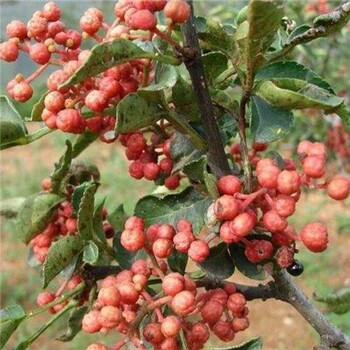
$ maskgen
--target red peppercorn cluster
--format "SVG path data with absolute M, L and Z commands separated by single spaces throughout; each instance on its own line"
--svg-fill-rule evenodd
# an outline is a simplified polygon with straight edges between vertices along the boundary
M 305 10 L 306 14 L 310 14 L 314 16 L 316 16 L 320 14 L 325 14 L 330 12 L 331 11 L 331 7 L 327 0 L 314 0 L 307 2 L 307 4 L 305 6 Z
M 38 262 L 44 263 L 52 243 L 67 235 L 77 235 L 78 233 L 77 218 L 70 198 L 67 200 L 60 204 L 57 210 L 54 214 L 52 220 L 41 233 L 37 234 L 29 243 Z M 107 219 L 107 212 L 104 208 L 103 215 L 103 229 L 107 238 L 113 237 L 114 233 L 113 229 L 106 219 Z M 51 191 L 51 182 L 49 178 L 43 180 L 42 185 L 43 190 L 47 191 Z M 72 194 L 75 189 L 71 189 Z
M 126 221 L 124 230 L 121 235 L 121 245 L 127 250 L 133 252 L 138 250 L 144 248 L 158 259 L 164 259 L 170 256 L 174 249 L 180 252 L 185 253 L 195 262 L 202 262 L 209 256 L 209 248 L 208 243 L 200 239 L 195 238 L 193 232 L 191 223 L 185 220 L 179 221 L 176 226 L 176 231 L 173 226 L 166 224 L 154 224 L 145 229 L 144 221 L 136 216 L 132 216 Z
M 172 174 L 173 162 L 170 152 L 170 137 L 163 142 L 158 135 L 153 132 L 148 143 L 142 131 L 119 135 L 119 139 L 122 145 L 126 147 L 125 153 L 128 160 L 132 161 L 129 166 L 129 172 L 130 176 L 136 179 L 140 179 L 144 178 L 153 181 L 161 179 L 167 189 L 174 190 L 179 186 L 181 177 L 180 174 Z
M 40 11 L 36 11 L 26 25 L 18 20 L 14 20 L 7 25 L 6 31 L 8 40 L 0 44 L 0 58 L 8 62 L 16 61 L 21 51 L 29 55 L 32 60 L 41 66 L 32 75 L 26 78 L 20 73 L 7 84 L 8 94 L 18 102 L 27 102 L 34 93 L 30 83 L 36 78 L 51 64 L 60 67 L 50 74 L 47 80 L 48 92 L 44 101 L 44 108 L 41 118 L 50 129 L 59 129 L 65 132 L 79 134 L 87 130 L 94 133 L 99 133 L 101 141 L 110 142 L 116 140 L 107 133 L 115 128 L 115 117 L 111 115 L 114 108 L 123 97 L 132 92 L 136 91 L 141 84 L 146 85 L 152 81 L 152 64 L 147 60 L 137 59 L 113 67 L 107 70 L 102 74 L 87 79 L 76 85 L 69 88 L 60 88 L 85 62 L 91 51 L 81 49 L 82 41 L 90 38 L 100 43 L 118 38 L 129 39 L 152 40 L 153 35 L 163 35 L 156 27 L 157 23 L 155 12 L 164 10 L 164 14 L 169 21 L 169 30 L 173 24 L 185 22 L 189 15 L 190 9 L 185 0 L 120 0 L 115 5 L 114 12 L 117 19 L 110 25 L 105 22 L 103 12 L 96 8 L 88 8 L 80 19 L 80 26 L 82 33 L 76 30 L 67 28 L 65 23 L 61 21 L 61 9 L 55 2 L 47 2 Z M 132 30 L 144 30 L 151 31 L 149 35 L 131 33 Z M 145 64 L 150 66 L 151 73 L 145 78 L 143 73 Z M 94 113 L 85 118 L 83 111 L 86 107 Z M 154 168 L 149 171 L 154 173 Z
M 149 284 L 154 278 L 159 276 L 159 266 L 155 267 L 154 261 L 141 259 L 135 261 L 129 270 L 123 270 L 119 274 L 106 277 L 101 283 L 97 298 L 91 311 L 85 315 L 82 321 L 82 329 L 88 333 L 100 332 L 104 334 L 113 329 L 124 335 L 136 346 L 142 345 L 144 341 L 151 343 L 155 349 L 180 349 L 179 334 L 183 332 L 189 349 L 202 349 L 209 338 L 211 332 L 224 342 L 232 341 L 236 333 L 244 330 L 249 327 L 248 312 L 244 295 L 238 292 L 233 284 L 226 282 L 222 288 L 218 288 L 207 291 L 197 287 L 195 281 L 188 276 L 168 271 L 166 263 L 162 264 L 162 293 L 151 295 L 146 291 Z M 139 329 L 139 323 L 146 314 L 154 314 L 153 320 L 146 324 L 140 336 Z M 128 339 L 122 339 L 109 349 L 114 350 L 120 349 Z M 86 349 L 108 349 L 106 346 L 102 344 L 92 344 Z M 166 304 L 172 313 L 163 315 L 163 308 Z M 140 222 L 137 217 L 131 218 L 135 225 Z M 164 226 L 163 230 L 168 231 L 170 226 Z M 188 226 L 188 223 L 180 222 L 180 225 Z
M 219 232 L 220 238 L 227 244 L 242 242 L 245 246 L 245 254 L 252 263 L 260 263 L 274 258 L 278 265 L 283 268 L 290 266 L 293 262 L 293 256 L 296 251 L 295 246 L 295 241 L 300 239 L 311 252 L 322 252 L 327 248 L 328 240 L 328 232 L 324 224 L 317 222 L 313 222 L 303 226 L 299 236 L 293 227 L 288 224 L 288 218 L 295 213 L 296 205 L 300 198 L 302 186 L 319 189 L 326 189 L 329 196 L 336 200 L 343 200 L 348 198 L 350 190 L 350 180 L 346 176 L 336 175 L 321 182 L 318 180 L 326 176 L 326 166 L 327 148 L 323 143 L 317 142 L 313 143 L 306 140 L 299 143 L 297 151 L 301 167 L 299 172 L 294 161 L 289 159 L 283 160 L 283 166 L 271 158 L 261 158 L 257 153 L 267 148 L 262 144 L 254 143 L 250 159 L 255 168 L 255 180 L 253 191 L 248 194 L 242 193 L 240 179 L 233 175 L 228 175 L 219 179 L 217 186 L 221 196 L 215 201 L 213 210 L 216 218 L 222 222 Z M 251 239 L 253 231 L 257 233 L 269 233 L 266 239 Z M 236 144 L 229 149 L 239 163 L 239 148 Z

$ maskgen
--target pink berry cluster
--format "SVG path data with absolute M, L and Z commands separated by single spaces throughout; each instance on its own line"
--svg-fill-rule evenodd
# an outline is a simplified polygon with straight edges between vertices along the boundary
M 128 160 L 132 161 L 129 166 L 129 172 L 130 176 L 136 179 L 140 179 L 144 178 L 148 180 L 154 181 L 162 177 L 163 178 L 165 187 L 171 190 L 175 189 L 179 186 L 181 177 L 179 174 L 172 174 L 173 162 L 170 152 L 170 137 L 164 141 L 161 140 L 160 136 L 154 133 L 147 139 L 142 131 L 125 134 L 121 134 L 119 140 L 122 145 L 126 147 L 125 153 Z
M 198 239 L 194 236 L 191 223 L 185 220 L 181 220 L 177 223 L 176 228 L 168 224 L 154 224 L 145 229 L 145 224 L 143 220 L 136 216 L 131 216 L 125 223 L 125 228 L 121 235 L 121 243 L 124 248 L 129 251 L 134 252 L 140 249 L 145 248 L 149 253 L 154 255 L 157 259 L 164 259 L 170 256 L 174 249 L 180 252 L 185 253 L 195 262 L 203 262 L 209 255 L 209 248 L 208 243 L 203 240 Z
M 81 46 L 84 40 L 89 39 L 99 42 L 110 41 L 119 38 L 130 40 L 138 39 L 151 41 L 154 35 L 159 35 L 166 39 L 171 41 L 170 33 L 174 24 L 183 22 L 188 18 L 190 9 L 185 0 L 120 0 L 115 5 L 114 12 L 117 18 L 111 25 L 105 22 L 103 12 L 96 8 L 88 8 L 80 19 L 80 27 L 82 32 L 66 28 L 66 24 L 61 21 L 61 9 L 55 2 L 49 2 L 43 6 L 42 10 L 35 12 L 27 24 L 15 19 L 9 23 L 6 30 L 8 40 L 0 44 L 0 58 L 8 62 L 16 61 L 20 51 L 28 54 L 31 59 L 40 66 L 32 75 L 26 78 L 22 74 L 18 74 L 7 85 L 8 94 L 15 100 L 19 102 L 26 102 L 33 96 L 33 90 L 31 84 L 50 64 L 60 67 L 50 74 L 47 80 L 48 92 L 44 101 L 44 109 L 41 116 L 46 125 L 52 129 L 59 129 L 65 132 L 79 134 L 87 130 L 94 133 L 99 133 L 101 140 L 105 142 L 111 142 L 116 139 L 106 136 L 110 130 L 114 130 L 115 116 L 112 116 L 113 109 L 124 96 L 137 90 L 140 85 L 146 86 L 152 81 L 154 64 L 148 60 L 136 59 L 108 69 L 104 73 L 86 80 L 69 88 L 60 88 L 85 62 L 90 54 L 90 50 L 82 50 Z M 156 11 L 164 11 L 165 16 L 169 20 L 168 27 L 169 32 L 161 32 L 156 28 L 157 22 L 155 15 Z M 83 111 L 86 107 L 94 113 L 89 117 L 85 117 Z M 144 65 L 149 65 L 150 74 L 144 78 Z M 132 32 L 134 30 L 149 30 L 149 35 Z
M 55 293 L 50 291 L 44 291 L 40 293 L 37 297 L 36 303 L 40 307 L 46 306 L 47 304 L 52 303 L 59 300 L 61 296 L 65 291 L 69 291 L 74 289 L 83 281 L 80 274 L 77 274 L 71 277 L 69 281 L 63 283 L 58 289 Z M 49 312 L 53 314 L 57 313 L 67 305 L 68 300 L 64 300 L 63 302 L 57 303 L 53 306 L 49 308 Z M 81 299 L 82 303 L 87 300 L 87 295 L 83 295 Z
M 290 159 L 284 159 L 284 165 L 279 164 L 271 158 L 260 158 L 256 153 L 265 148 L 261 145 L 253 144 L 254 151 L 250 158 L 252 163 L 255 167 L 253 190 L 248 194 L 241 192 L 241 181 L 237 176 L 231 175 L 224 176 L 218 180 L 217 186 L 221 196 L 215 201 L 213 210 L 216 219 L 222 222 L 219 232 L 220 238 L 226 243 L 230 244 L 239 242 L 245 244 L 245 254 L 252 263 L 260 263 L 274 258 L 279 266 L 283 268 L 290 266 L 293 261 L 293 256 L 296 251 L 295 241 L 300 240 L 312 252 L 322 252 L 327 248 L 328 240 L 328 234 L 326 226 L 319 222 L 313 222 L 304 226 L 298 235 L 293 227 L 288 224 L 288 218 L 294 214 L 303 187 L 319 189 L 326 189 L 328 194 L 332 199 L 341 200 L 348 198 L 350 190 L 350 179 L 342 175 L 336 175 L 321 182 L 317 181 L 326 175 L 326 163 L 327 149 L 325 145 L 319 142 L 301 141 L 298 146 L 298 153 L 301 169 L 297 170 L 296 163 Z M 253 231 L 257 233 L 270 233 L 269 239 L 250 239 Z M 231 152 L 235 153 L 238 147 L 232 146 Z
M 116 275 L 111 275 L 102 280 L 98 294 L 92 310 L 83 317 L 82 324 L 82 329 L 89 333 L 101 332 L 103 334 L 115 330 L 127 336 L 109 348 L 101 343 L 90 345 L 86 350 L 97 349 L 103 349 L 118 350 L 130 340 L 137 348 L 145 349 L 144 341 L 151 343 L 155 349 L 180 349 L 179 336 L 183 331 L 189 349 L 202 349 L 212 333 L 222 340 L 227 342 L 233 340 L 237 332 L 243 331 L 249 326 L 247 302 L 243 294 L 238 292 L 233 284 L 225 282 L 222 288 L 208 290 L 198 287 L 193 279 L 186 275 L 169 271 L 165 262 L 161 265 L 151 259 L 146 260 L 142 259 L 135 261 L 129 270 L 124 270 Z M 162 292 L 152 296 L 147 290 L 147 286 L 152 279 L 161 276 Z M 139 328 L 141 320 L 148 314 L 153 315 L 152 320 L 145 325 L 140 335 Z M 164 315 L 162 309 L 166 304 L 171 312 Z M 162 272 L 159 274 L 160 265 Z
M 69 199 L 60 204 L 57 210 L 54 214 L 52 220 L 41 233 L 37 234 L 29 243 L 29 245 L 32 249 L 35 256 L 39 263 L 44 263 L 52 243 L 67 235 L 78 235 L 77 218 L 74 212 L 73 206 L 70 197 Z M 114 233 L 113 229 L 106 219 L 107 219 L 107 211 L 103 210 L 103 229 L 107 238 L 113 237 Z M 43 180 L 42 186 L 45 191 L 51 191 L 51 182 L 49 178 Z

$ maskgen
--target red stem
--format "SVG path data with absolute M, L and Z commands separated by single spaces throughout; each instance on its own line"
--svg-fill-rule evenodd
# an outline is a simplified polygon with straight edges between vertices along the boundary
M 49 63 L 46 64 L 41 66 L 26 79 L 25 81 L 29 84 L 43 72 L 49 65 Z

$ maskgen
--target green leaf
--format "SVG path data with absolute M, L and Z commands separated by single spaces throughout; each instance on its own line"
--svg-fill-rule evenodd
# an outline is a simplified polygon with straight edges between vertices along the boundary
M 182 274 L 186 273 L 185 272 L 188 259 L 188 255 L 184 253 L 182 253 L 174 249 L 171 255 L 167 259 L 169 267 L 173 272 L 178 272 Z
M 0 216 L 2 216 L 8 219 L 13 219 L 17 217 L 19 210 L 25 201 L 27 199 L 23 197 L 18 197 L 16 198 L 12 198 L 0 201 Z
M 234 90 L 232 88 L 228 88 L 224 90 L 216 89 L 211 89 L 210 92 L 212 100 L 214 103 L 216 105 L 223 108 L 232 114 L 237 114 L 239 106 L 238 102 L 235 98 L 236 96 L 232 90 Z
M 207 165 L 207 161 L 206 156 L 201 156 L 200 158 L 187 163 L 182 169 L 189 179 L 196 182 L 203 182 L 204 180 L 204 173 L 206 170 Z
M 104 42 L 95 46 L 90 52 L 89 56 L 85 62 L 75 73 L 71 78 L 64 83 L 61 87 L 66 87 L 74 85 L 89 78 L 97 75 L 112 67 L 129 61 L 133 59 L 143 58 L 147 58 L 173 65 L 177 65 L 181 63 L 178 60 L 171 56 L 167 56 L 157 53 L 147 52 L 143 50 L 137 45 L 129 40 L 121 39 L 116 39 L 108 42 Z
M 184 116 L 187 120 L 194 121 L 199 121 L 200 117 L 198 104 L 197 97 L 191 85 L 187 82 L 180 76 L 179 76 L 176 83 L 172 89 L 172 100 L 178 112 Z
M 50 92 L 45 92 L 40 98 L 33 106 L 31 113 L 30 121 L 42 121 L 42 113 L 45 107 L 44 102 L 45 98 L 48 94 Z
M 228 59 L 226 55 L 218 51 L 214 51 L 204 54 L 202 57 L 206 75 L 209 85 L 212 85 L 215 79 L 216 78 L 228 68 Z
M 66 143 L 67 149 L 63 156 L 59 160 L 58 164 L 55 164 L 55 170 L 51 175 L 51 188 L 52 192 L 58 194 L 59 191 L 63 180 L 68 173 L 70 168 L 70 166 L 72 159 L 72 147 L 71 143 L 67 140 Z
M 268 49 L 273 42 L 284 14 L 283 8 L 280 4 L 280 1 L 264 0 L 254 0 L 250 2 L 247 11 L 247 20 L 241 23 L 237 29 L 235 37 L 240 54 L 243 66 L 243 70 L 253 72 L 257 66 L 263 62 L 263 58 L 262 54 Z
M 88 310 L 88 305 L 83 305 L 85 306 L 78 307 L 72 310 L 69 317 L 68 322 L 67 330 L 66 330 L 65 334 L 62 335 L 54 339 L 64 342 L 70 341 L 80 332 L 81 328 L 81 323 L 84 316 Z
M 168 195 L 161 197 L 150 195 L 143 198 L 138 202 L 135 208 L 135 214 L 145 220 L 146 225 L 157 223 L 166 223 L 174 226 L 178 221 L 182 219 L 191 221 L 194 233 L 198 233 L 204 224 L 204 219 L 207 210 L 212 201 L 208 198 L 203 196 L 193 188 L 189 187 L 180 193 L 173 195 Z
M 126 269 L 130 269 L 133 262 L 139 259 L 145 259 L 147 258 L 147 254 L 145 250 L 141 249 L 135 252 L 131 252 L 127 250 L 122 246 L 120 241 L 121 235 L 121 231 L 119 231 L 115 233 L 113 240 L 113 247 L 115 251 L 115 258 L 121 268 Z
M 160 119 L 165 116 L 164 111 L 157 102 L 148 101 L 136 93 L 131 93 L 122 99 L 118 104 L 116 112 L 117 116 L 116 131 L 119 133 L 125 133 L 134 131 L 139 129 L 145 127 L 149 126 L 155 123 Z
M 314 299 L 320 302 L 326 303 L 330 311 L 331 311 L 337 314 L 344 314 L 350 311 L 350 287 L 346 287 L 341 289 L 334 293 L 330 294 L 325 297 L 317 296 L 314 297 Z
M 186 165 L 195 161 L 199 159 L 203 156 L 203 152 L 197 149 L 188 137 L 183 134 L 179 132 L 175 132 L 171 140 L 170 146 L 170 150 L 171 156 L 174 162 L 173 173 L 182 170 Z
M 288 37 L 288 38 L 285 44 L 286 45 L 290 44 L 290 43 L 295 37 L 305 33 L 306 32 L 311 28 L 311 26 L 304 24 L 297 27 L 292 31 Z
M 228 113 L 224 113 L 218 120 L 218 122 L 220 133 L 221 139 L 224 145 L 229 144 L 231 139 L 236 136 L 237 132 L 238 126 L 236 121 L 232 115 Z M 238 106 L 238 101 L 237 103 L 237 108 Z
M 293 126 L 294 119 L 293 114 L 290 110 L 286 109 L 278 108 L 272 106 L 264 100 L 256 95 L 251 98 L 251 128 L 254 140 L 257 142 L 271 142 L 280 138 L 286 135 L 290 131 Z
M 262 266 L 250 262 L 244 253 L 244 247 L 239 244 L 229 244 L 229 252 L 232 259 L 237 269 L 243 274 L 248 277 L 252 279 L 259 280 L 263 280 L 266 278 L 266 274 Z
M 110 223 L 114 230 L 119 231 L 120 231 L 124 230 L 124 226 L 126 219 L 127 221 L 128 216 L 125 211 L 124 208 L 124 206 L 122 204 L 118 206 L 112 213 L 108 214 L 107 219 L 109 223 Z
M 78 215 L 77 214 L 78 222 L 78 228 L 79 236 L 85 240 L 91 239 L 93 235 L 93 224 L 94 202 L 94 196 L 96 189 L 96 184 L 90 183 L 89 182 L 89 186 L 85 187 L 83 192 L 79 206 Z
M 59 204 L 64 201 L 64 198 L 52 193 L 43 192 L 41 193 L 33 194 L 26 199 L 20 208 L 17 217 L 17 225 L 16 223 L 19 238 L 25 243 L 27 244 L 38 234 L 42 232 L 51 221 L 55 211 Z
M 256 82 L 271 80 L 276 79 L 288 79 L 305 81 L 309 83 L 320 87 L 328 91 L 333 94 L 335 93 L 328 82 L 327 82 L 315 72 L 307 68 L 301 64 L 295 61 L 287 61 L 280 61 L 274 62 L 263 67 L 257 71 L 254 80 Z
M 72 198 L 72 203 L 75 214 L 78 215 L 80 204 L 84 195 L 85 190 L 89 187 L 90 187 L 92 183 L 90 182 L 85 182 L 80 185 L 76 187 L 73 193 Z
M 231 56 L 235 53 L 234 37 L 232 33 L 236 30 L 233 26 L 228 26 L 224 27 L 218 22 L 210 18 L 196 17 L 195 19 L 195 23 L 199 39 L 205 43 L 209 48 L 219 49 L 227 54 Z
M 5 147 L 6 145 L 19 140 L 26 140 L 26 136 L 28 132 L 24 122 L 10 100 L 9 100 L 7 96 L 0 96 L 0 142 L 1 148 Z
M 87 131 L 78 136 L 74 144 L 73 143 L 72 157 L 75 158 L 92 143 L 97 139 L 98 139 L 98 133 L 92 133 L 88 131 Z
M 42 270 L 42 280 L 43 288 L 45 288 L 53 278 L 57 276 L 65 267 L 67 267 L 76 256 L 81 253 L 85 246 L 85 241 L 79 236 L 68 236 L 63 238 L 58 241 L 53 243 L 49 250 L 48 255 L 44 263 Z
M 172 66 L 158 62 L 157 65 L 155 72 L 155 76 L 154 79 L 155 83 L 150 85 L 146 87 L 139 88 L 138 92 L 141 96 L 145 92 L 151 92 L 162 91 L 168 88 L 172 88 L 176 83 L 177 81 L 178 73 L 176 68 Z
M 343 99 L 330 93 L 329 91 L 312 84 L 298 80 L 286 79 L 279 79 L 281 80 L 269 81 L 265 81 L 258 84 L 255 89 L 255 93 L 272 105 L 279 108 L 301 109 L 306 108 L 312 108 L 333 109 L 339 106 L 343 103 Z
M 251 340 L 235 346 L 224 347 L 220 348 L 213 348 L 215 347 L 205 348 L 208 350 L 262 350 L 262 340 L 259 336 L 259 338 L 255 338 Z
M 342 119 L 345 124 L 345 125 L 350 126 L 350 111 L 345 105 L 345 103 L 343 103 L 333 112 L 335 113 Z
M 107 241 L 105 233 L 103 229 L 103 208 L 105 203 L 105 199 L 99 204 L 98 204 L 94 210 L 93 217 L 93 229 L 94 237 L 104 243 L 108 242 Z
M 16 304 L 15 305 L 11 305 L 5 308 L 0 310 L 0 348 L 2 349 L 5 345 L 10 337 L 17 328 L 21 322 L 25 319 L 26 315 L 25 311 L 23 309 L 20 305 Z
M 205 261 L 199 264 L 200 268 L 206 272 L 220 279 L 225 279 L 229 278 L 233 274 L 235 270 L 235 266 L 232 260 L 228 251 L 228 247 L 226 243 L 221 243 L 216 246 L 210 248 L 210 254 Z
M 85 248 L 83 254 L 83 261 L 92 265 L 93 265 L 98 261 L 99 257 L 99 249 L 96 244 L 92 241 L 89 241 L 87 246 Z
M 217 178 L 206 170 L 204 172 L 204 183 L 207 190 L 210 196 L 214 199 L 216 199 L 220 197 L 220 194 L 217 187 Z

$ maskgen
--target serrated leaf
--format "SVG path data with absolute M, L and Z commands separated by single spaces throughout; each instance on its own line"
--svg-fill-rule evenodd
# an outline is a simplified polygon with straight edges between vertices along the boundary
M 108 214 L 107 219 L 109 223 L 110 223 L 114 230 L 118 231 L 122 231 L 124 228 L 125 221 L 127 220 L 128 216 L 125 211 L 124 208 L 124 206 L 122 204 L 118 206 L 112 213 Z
M 11 305 L 5 308 L 0 310 L 0 348 L 4 347 L 10 337 L 24 319 L 26 317 L 26 313 L 20 305 L 16 304 L 15 305 Z
M 174 249 L 172 253 L 168 258 L 167 261 L 170 269 L 174 272 L 178 272 L 182 274 L 186 273 L 185 272 L 186 267 L 188 259 L 188 255 L 184 253 L 182 253 Z
M 44 102 L 45 98 L 48 94 L 50 92 L 47 92 L 43 94 L 37 102 L 33 105 L 31 113 L 30 121 L 42 121 L 42 113 L 45 107 Z
M 315 72 L 307 68 L 301 64 L 295 61 L 290 61 L 286 60 L 284 61 L 280 61 L 274 62 L 263 67 L 257 71 L 254 80 L 256 82 L 271 80 L 276 79 L 288 79 L 304 81 L 322 88 L 329 91 L 330 93 L 334 94 L 334 92 L 328 82 L 327 82 Z
M 160 107 L 158 103 L 152 101 L 148 101 L 136 93 L 131 93 L 122 99 L 119 103 L 117 107 L 116 113 L 117 117 L 116 130 L 119 133 L 125 133 L 134 131 L 139 129 L 145 127 L 149 126 L 155 123 L 160 119 L 165 116 L 164 110 Z
M 84 305 L 85 306 L 78 307 L 72 310 L 69 317 L 68 322 L 67 330 L 66 330 L 65 334 L 62 335 L 54 339 L 64 342 L 70 341 L 80 332 L 82 325 L 81 327 L 81 322 L 84 316 L 88 310 L 88 306 Z
M 253 137 L 256 142 L 271 142 L 280 138 L 286 135 L 290 131 L 293 126 L 294 119 L 293 114 L 290 110 L 274 107 L 261 98 L 257 96 L 253 96 L 251 99 L 251 126 Z
M 59 191 L 62 181 L 69 171 L 71 162 L 72 160 L 72 147 L 71 143 L 67 140 L 66 143 L 67 149 L 63 156 L 60 158 L 59 162 L 55 166 L 55 170 L 51 175 L 51 190 L 52 192 L 57 194 Z
M 99 257 L 99 249 L 96 244 L 92 241 L 89 241 L 87 246 L 85 248 L 83 254 L 83 261 L 92 265 L 93 265 L 98 261 Z
M 139 259 L 145 259 L 147 258 L 147 254 L 145 250 L 141 249 L 135 252 L 131 252 L 127 250 L 122 246 L 120 241 L 121 233 L 120 231 L 119 231 L 115 233 L 113 240 L 113 248 L 115 252 L 115 258 L 121 268 L 126 269 L 130 269 L 133 262 Z
M 103 229 L 103 219 L 102 214 L 103 216 L 103 210 L 105 202 L 105 198 L 100 204 L 98 204 L 94 210 L 93 219 L 93 223 L 94 237 L 95 237 L 99 240 L 104 243 L 108 242 L 107 241 L 105 233 Z
M 20 207 L 17 217 L 17 230 L 19 238 L 25 243 L 27 244 L 38 234 L 44 230 L 48 223 L 50 223 L 56 209 L 60 203 L 64 201 L 64 198 L 52 193 L 43 192 L 29 196 Z
M 102 43 L 94 46 L 85 62 L 61 87 L 66 87 L 71 86 L 87 79 L 88 78 L 95 76 L 114 66 L 127 62 L 133 59 L 144 58 L 153 59 L 168 64 L 177 65 L 181 63 L 178 60 L 171 56 L 167 56 L 156 53 L 148 52 L 141 49 L 138 45 L 131 41 L 123 39 L 116 39 L 111 41 Z
M 25 141 L 28 133 L 27 129 L 23 120 L 7 96 L 0 96 L 0 142 L 1 148 L 6 147 L 6 144 L 9 144 L 15 141 L 23 139 Z
M 143 198 L 138 202 L 135 208 L 135 214 L 145 220 L 146 225 L 157 223 L 166 223 L 174 226 L 178 221 L 183 219 L 191 221 L 194 233 L 198 233 L 204 224 L 204 218 L 207 210 L 212 201 L 208 198 L 203 196 L 198 192 L 192 188 L 188 188 L 178 194 L 172 195 L 168 195 L 161 197 L 150 195 Z
M 280 1 L 262 0 L 254 0 L 250 2 L 247 11 L 247 20 L 242 22 L 238 27 L 235 37 L 242 61 L 241 64 L 243 70 L 252 72 L 263 62 L 263 58 L 262 54 L 268 49 L 273 42 L 279 27 L 282 18 L 284 14 L 283 8 L 280 3 Z
M 93 234 L 93 224 L 94 202 L 94 196 L 96 189 L 96 185 L 89 183 L 89 186 L 85 187 L 82 196 L 80 203 L 77 217 L 78 221 L 78 233 L 81 238 L 88 240 L 92 238 Z
M 330 294 L 325 297 L 317 296 L 314 297 L 314 299 L 320 302 L 326 303 L 329 309 L 333 312 L 337 314 L 344 314 L 350 311 L 350 287 L 346 287 L 341 289 L 334 293 Z
M 215 79 L 216 78 L 228 68 L 228 59 L 226 55 L 218 51 L 214 51 L 204 54 L 202 57 L 206 75 L 209 85 L 212 85 Z
M 206 156 L 201 156 L 200 158 L 193 161 L 187 163 L 182 169 L 189 179 L 196 182 L 203 182 L 204 180 L 204 173 L 206 170 L 207 165 L 207 161 Z
M 259 338 L 255 338 L 251 340 L 238 345 L 226 347 L 217 348 L 215 347 L 205 348 L 208 350 L 262 350 L 262 340 L 259 336 Z
M 266 278 L 266 274 L 262 266 L 250 262 L 244 253 L 244 248 L 241 244 L 229 244 L 229 252 L 232 259 L 237 269 L 243 274 L 248 277 L 252 279 L 259 280 L 263 280 Z
M 285 80 L 282 79 L 273 81 L 265 81 L 258 84 L 255 90 L 255 94 L 262 98 L 274 107 L 283 108 L 295 109 L 312 108 L 333 109 L 339 106 L 343 103 L 343 99 L 330 93 L 330 92 L 315 85 L 305 82 L 289 79 Z
M 187 120 L 194 121 L 199 121 L 200 117 L 198 104 L 197 97 L 191 85 L 187 82 L 180 76 L 179 76 L 176 83 L 172 89 L 172 101 L 179 113 L 183 115 Z
M 199 39 L 205 43 L 209 48 L 219 49 L 224 52 L 231 56 L 235 53 L 234 37 L 232 33 L 235 31 L 235 27 L 231 26 L 225 27 L 218 22 L 210 18 L 195 17 L 195 23 Z
M 71 261 L 81 253 L 84 248 L 86 244 L 84 240 L 79 236 L 67 236 L 52 244 L 48 252 L 48 255 L 44 263 L 42 270 L 42 283 L 44 288 L 49 284 L 51 280 L 55 277 L 65 268 L 69 265 Z
M 220 279 L 226 279 L 230 277 L 234 273 L 235 267 L 234 263 L 229 254 L 227 244 L 221 243 L 216 246 L 210 248 L 210 254 L 205 261 L 199 264 L 200 268 L 206 272 Z
M 80 204 L 83 197 L 84 193 L 87 188 L 91 186 L 91 182 L 85 182 L 80 185 L 76 187 L 73 193 L 72 198 L 72 203 L 75 214 L 77 215 L 79 210 Z

